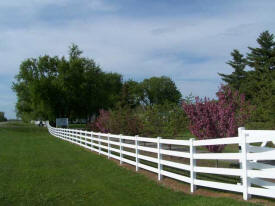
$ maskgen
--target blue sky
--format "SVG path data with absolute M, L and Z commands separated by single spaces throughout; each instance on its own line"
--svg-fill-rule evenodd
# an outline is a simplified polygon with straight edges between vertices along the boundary
M 106 71 L 118 72 L 124 75 L 124 79 L 131 78 L 138 81 L 148 77 L 166 75 L 173 79 L 184 96 L 193 93 L 193 95 L 214 97 L 221 81 L 216 72 L 228 73 L 232 71 L 225 63 L 230 57 L 230 53 L 235 47 L 243 53 L 247 53 L 247 46 L 255 46 L 257 36 L 266 29 L 275 34 L 275 0 L 233 0 L 229 1 L 209 0 L 119 0 L 19 0 L 2 0 L 0 6 L 0 111 L 5 111 L 7 118 L 15 118 L 14 108 L 16 101 L 16 97 L 11 88 L 14 77 L 18 72 L 20 63 L 27 58 L 46 54 L 62 56 L 67 55 L 69 44 L 74 43 L 78 44 L 83 51 L 85 56 L 93 58 Z

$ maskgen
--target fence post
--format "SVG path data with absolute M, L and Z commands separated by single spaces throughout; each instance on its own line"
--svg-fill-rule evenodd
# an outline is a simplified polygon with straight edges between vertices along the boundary
M 67 133 L 66 129 L 64 129 L 63 132 L 64 132 L 64 136 L 66 140 L 67 141 L 68 141 L 67 138 L 68 140 Z
M 87 135 L 88 135 L 86 131 L 84 131 L 85 141 L 85 145 L 88 146 L 87 139 Z
M 121 165 L 123 163 L 122 158 L 123 160 L 123 153 L 122 155 L 123 149 L 122 144 L 122 140 L 121 136 L 122 136 L 120 133 L 119 137 L 120 143 L 120 163 Z
M 193 142 L 194 142 L 194 138 L 192 138 L 188 141 L 190 141 L 190 189 L 192 194 L 196 189 L 196 185 L 194 183 L 194 179 L 196 179 L 196 172 L 194 172 L 194 168 L 196 165 L 196 160 L 194 158 L 194 153 L 196 153 L 196 147 L 194 147 Z
M 162 180 L 161 169 L 162 171 L 162 166 L 161 162 L 162 158 L 162 155 L 160 150 L 162 149 L 162 144 L 160 143 L 161 137 L 157 137 L 157 141 L 158 155 L 158 179 L 159 181 Z
M 247 145 L 246 140 L 247 136 L 245 133 L 245 128 L 243 127 L 239 128 L 238 129 L 240 139 L 241 137 L 240 143 L 241 141 L 241 162 L 242 176 L 243 195 L 243 199 L 246 200 L 247 200 L 252 196 L 248 194 L 248 187 L 250 186 L 249 179 L 247 175 L 248 166 L 247 163 Z
M 98 137 L 98 146 L 99 144 L 98 148 L 99 150 L 98 151 L 100 156 L 101 152 L 101 140 L 100 142 L 101 139 L 99 134 Z
M 71 135 L 72 141 L 74 144 L 75 141 L 74 132 L 75 131 L 71 130 Z
M 68 128 L 67 133 L 68 137 L 68 141 L 72 142 L 71 141 L 70 128 L 69 130 Z
M 82 131 L 81 135 L 83 135 L 82 137 L 83 137 L 82 142 L 84 140 L 84 145 L 87 146 L 86 140 L 88 140 L 86 139 L 86 132 Z M 83 134 L 84 134 L 84 135 Z
M 139 144 L 139 143 L 137 139 L 138 137 L 138 135 L 136 135 L 135 138 L 136 154 L 136 171 L 140 170 L 139 169 L 138 167 L 139 161 L 139 156 L 138 158 L 139 152 L 138 148 Z
M 110 157 L 110 134 L 108 132 L 108 137 L 107 135 L 108 141 L 108 160 Z
M 91 152 L 93 149 L 93 132 L 90 133 L 91 141 Z
M 77 133 L 79 141 L 79 144 L 83 144 L 82 143 L 81 133 L 78 129 Z

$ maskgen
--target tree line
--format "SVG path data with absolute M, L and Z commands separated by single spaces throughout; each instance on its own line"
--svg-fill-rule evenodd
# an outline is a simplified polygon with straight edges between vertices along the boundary
M 161 104 L 165 102 L 180 102 L 181 94 L 176 87 L 174 82 L 169 78 L 164 76 L 160 77 L 154 77 L 138 82 L 132 80 L 124 81 L 121 74 L 102 71 L 101 67 L 91 58 L 83 57 L 82 52 L 77 45 L 73 44 L 69 49 L 69 58 L 45 55 L 37 58 L 30 58 L 23 61 L 20 66 L 19 72 L 16 76 L 12 88 L 17 93 L 16 113 L 18 117 L 25 121 L 33 119 L 50 120 L 54 120 L 59 117 L 67 117 L 72 120 L 75 119 L 86 119 L 90 122 L 92 116 L 98 114 L 100 109 L 106 110 L 128 105 L 132 108 L 141 105 L 146 105 Z

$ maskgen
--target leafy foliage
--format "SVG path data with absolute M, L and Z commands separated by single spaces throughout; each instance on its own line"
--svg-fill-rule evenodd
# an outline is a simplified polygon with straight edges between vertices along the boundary
M 94 131 L 99 131 L 103 133 L 121 134 L 130 135 L 137 135 L 141 133 L 142 131 L 143 126 L 141 120 L 134 111 L 135 110 L 128 108 L 130 107 L 121 107 L 116 110 L 112 111 L 109 111 L 101 110 L 100 113 L 95 122 L 92 123 L 90 128 Z
M 128 80 L 130 81 L 126 81 L 123 85 L 121 93 L 120 105 L 118 106 L 123 107 L 127 107 L 134 108 L 140 105 L 144 97 L 144 94 L 143 89 L 141 85 L 142 84 L 132 80 Z
M 81 118 L 89 118 L 101 108 L 112 108 L 119 100 L 119 95 L 122 85 L 122 80 L 121 75 L 114 73 L 104 73 L 101 69 L 92 59 L 81 56 L 82 54 L 77 45 L 71 45 L 69 52 L 69 59 L 55 57 L 51 57 L 47 55 L 37 58 L 28 59 L 22 62 L 19 73 L 16 77 L 16 80 L 13 84 L 13 90 L 16 92 L 18 99 L 16 106 L 17 116 L 25 120 L 30 120 L 31 118 L 48 119 L 52 120 L 58 117 Z
M 166 103 L 174 103 L 176 104 L 180 102 L 181 98 L 181 93 L 177 88 L 174 82 L 168 77 L 163 76 L 161 77 L 154 77 L 147 79 L 145 79 L 140 83 L 132 80 L 126 81 L 123 85 L 121 94 L 120 107 L 129 106 L 130 108 L 134 108 L 138 106 L 143 106 L 145 107 L 151 105 L 162 105 Z
M 177 104 L 166 103 L 162 105 L 154 105 L 146 107 L 142 114 L 141 114 L 143 125 L 143 132 L 142 132 L 144 136 L 157 137 L 157 136 L 173 138 L 182 134 L 187 130 L 188 120 L 186 115 L 181 107 Z
M 177 89 L 177 88 L 175 84 L 170 78 L 163 76 L 161 77 L 154 77 L 147 79 L 144 80 L 141 84 L 143 91 L 143 103 L 146 105 L 160 104 L 159 105 L 166 103 L 164 102 L 175 103 L 179 103 L 179 102 L 181 98 L 181 94 Z
M 203 100 L 198 98 L 197 96 L 195 104 L 189 104 L 183 101 L 183 108 L 190 120 L 190 130 L 194 135 L 200 139 L 207 139 L 225 137 L 231 137 L 237 135 L 237 128 L 245 123 L 249 116 L 250 112 L 249 108 L 249 104 L 245 100 L 245 96 L 236 91 L 234 91 L 228 86 L 221 86 L 220 90 L 217 93 L 218 100 L 217 101 L 206 98 Z M 220 152 L 224 149 L 225 145 L 213 145 L 205 147 L 211 152 Z
M 187 129 L 188 121 L 187 117 L 182 109 L 179 105 L 167 103 L 163 105 L 155 105 L 144 107 L 140 107 L 133 109 L 129 107 L 120 107 L 114 110 L 110 111 L 105 111 L 101 110 L 99 115 L 95 122 L 91 124 L 90 128 L 94 131 L 99 131 L 105 133 L 109 132 L 114 134 L 135 135 L 139 135 L 151 137 L 155 137 L 159 136 L 164 137 L 168 137 L 172 138 L 183 133 Z
M 99 111 L 99 115 L 96 120 L 97 121 L 94 121 L 91 125 L 91 130 L 94 131 L 98 131 L 103 133 L 107 133 L 110 132 L 110 125 L 109 127 L 110 119 L 110 112 L 106 111 L 102 109 Z

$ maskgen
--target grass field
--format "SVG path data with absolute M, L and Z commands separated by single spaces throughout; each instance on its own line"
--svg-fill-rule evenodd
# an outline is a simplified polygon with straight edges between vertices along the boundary
M 0 205 L 70 205 L 121 206 L 125 205 L 134 206 L 156 206 L 160 205 L 169 206 L 191 205 L 195 206 L 202 205 L 212 206 L 217 205 L 252 205 L 251 203 L 241 202 L 227 198 L 211 198 L 194 195 L 190 195 L 180 192 L 176 192 L 162 186 L 140 174 L 131 171 L 119 166 L 114 162 L 96 154 L 92 153 L 77 146 L 50 136 L 45 128 L 39 128 L 27 124 L 11 123 L 0 125 Z

